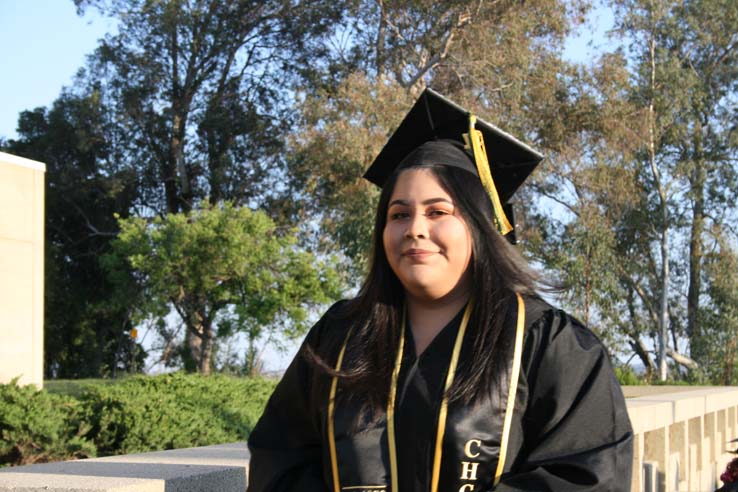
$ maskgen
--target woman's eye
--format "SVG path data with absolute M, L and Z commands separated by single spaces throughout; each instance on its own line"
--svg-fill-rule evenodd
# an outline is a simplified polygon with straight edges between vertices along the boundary
M 426 216 L 433 217 L 438 217 L 442 216 L 447 215 L 450 213 L 444 210 L 432 210 L 427 213 L 426 212 Z
M 396 213 L 391 213 L 389 217 L 391 221 L 392 220 L 400 220 L 408 217 L 410 215 L 406 212 L 394 212 Z

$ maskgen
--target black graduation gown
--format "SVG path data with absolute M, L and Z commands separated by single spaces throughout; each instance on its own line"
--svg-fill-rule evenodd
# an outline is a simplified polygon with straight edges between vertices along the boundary
M 605 350 L 595 336 L 575 319 L 535 298 L 526 297 L 525 334 L 521 365 L 503 474 L 496 488 L 493 483 L 498 461 L 508 387 L 489 392 L 492 396 L 468 406 L 450 403 L 442 448 L 439 491 L 475 492 L 496 490 L 501 492 L 524 491 L 629 491 L 632 461 L 632 432 L 622 394 Z M 299 354 L 290 365 L 249 438 L 250 459 L 249 492 L 330 492 L 334 491 L 327 437 L 327 416 L 324 406 L 310 405 L 310 387 L 313 370 Z M 408 330 L 396 397 L 395 424 L 399 487 L 400 492 L 429 492 L 440 401 L 451 350 L 460 322 L 460 314 L 441 331 L 419 358 L 414 352 L 414 344 Z M 334 416 L 336 450 L 341 490 L 391 492 L 386 424 L 383 420 L 358 433 L 350 431 L 356 410 L 338 403 Z M 345 336 L 346 330 L 331 317 L 336 305 L 311 330 L 305 341 L 318 347 L 327 337 Z M 514 332 L 516 316 L 512 316 L 510 332 Z

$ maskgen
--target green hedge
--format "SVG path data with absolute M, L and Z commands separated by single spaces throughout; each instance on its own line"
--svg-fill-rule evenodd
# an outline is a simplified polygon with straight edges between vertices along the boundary
M 79 402 L 68 396 L 54 395 L 37 389 L 33 386 L 18 386 L 15 381 L 9 384 L 0 385 L 0 466 L 17 465 L 89 457 L 96 455 L 96 448 L 87 435 L 90 428 L 81 417 L 83 411 Z
M 86 419 L 91 425 L 95 443 L 100 454 L 124 454 L 164 449 L 180 448 L 243 440 L 248 436 L 274 387 L 275 382 L 269 380 L 236 378 L 224 376 L 200 376 L 175 374 L 156 377 L 135 377 L 114 385 L 92 385 L 83 391 L 80 400 L 87 412 Z
M 87 384 L 78 398 L 54 394 L 12 384 L 0 386 L 0 464 L 20 464 L 98 455 L 102 456 L 206 445 L 247 439 L 276 383 L 276 380 L 228 377 L 218 375 L 205 377 L 196 375 L 171 374 L 159 376 L 141 376 L 125 379 L 115 384 Z
M 74 397 L 78 399 L 86 388 L 93 385 L 104 385 L 119 384 L 123 379 L 88 378 L 87 378 L 83 379 L 68 379 L 48 380 L 44 381 L 44 390 L 52 394 L 59 394 Z

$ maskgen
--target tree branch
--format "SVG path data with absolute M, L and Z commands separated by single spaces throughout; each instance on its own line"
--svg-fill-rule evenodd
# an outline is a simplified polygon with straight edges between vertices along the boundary
M 699 364 L 692 359 L 684 355 L 680 354 L 671 348 L 666 348 L 666 354 L 670 357 L 677 363 L 689 369 L 693 370 L 699 368 Z
M 456 23 L 449 31 L 442 42 L 440 51 L 430 58 L 424 65 L 408 82 L 404 83 L 401 80 L 400 83 L 403 87 L 408 88 L 413 86 L 429 71 L 437 66 L 440 62 L 444 60 L 447 56 L 455 35 L 458 31 L 462 29 L 471 22 L 471 14 L 468 12 L 461 12 Z

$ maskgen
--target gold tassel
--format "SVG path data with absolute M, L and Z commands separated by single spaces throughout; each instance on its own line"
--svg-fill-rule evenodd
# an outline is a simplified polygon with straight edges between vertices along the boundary
M 480 179 L 492 202 L 494 213 L 494 221 L 500 233 L 505 235 L 512 231 L 513 227 L 510 223 L 505 214 L 495 185 L 492 177 L 484 143 L 482 132 L 475 129 L 476 119 L 475 115 L 469 114 L 469 134 L 462 134 L 466 142 L 467 149 L 471 148 Z

